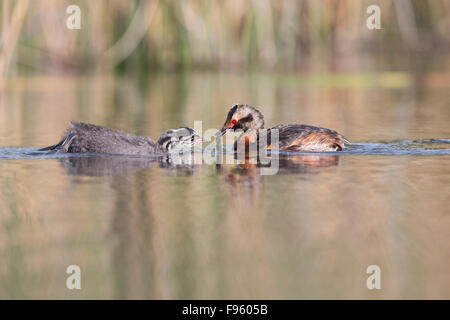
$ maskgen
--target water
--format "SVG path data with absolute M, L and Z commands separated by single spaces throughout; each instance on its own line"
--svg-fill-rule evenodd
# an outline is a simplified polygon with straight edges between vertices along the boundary
M 450 298 L 450 196 L 450 133 L 449 84 L 415 86 L 414 78 L 393 87 L 382 83 L 341 87 L 332 81 L 310 83 L 292 76 L 194 74 L 189 76 L 163 75 L 141 81 L 121 78 L 26 78 L 12 83 L 0 100 L 0 298 L 150 298 L 268 298 Z M 56 143 L 72 119 L 100 124 L 155 138 L 165 129 L 182 125 L 193 126 L 193 120 L 203 120 L 203 128 L 220 128 L 229 107 L 238 101 L 260 106 L 268 126 L 283 123 L 304 123 L 334 128 L 354 143 L 344 152 L 323 154 L 284 152 L 278 155 L 280 167 L 276 175 L 261 175 L 261 167 L 254 165 L 223 165 L 177 162 L 169 157 L 133 157 L 89 154 L 85 155 L 45 154 L 35 152 L 37 148 Z M 66 290 L 66 267 L 75 264 L 82 268 L 82 290 Z M 381 290 L 368 290 L 366 268 L 373 263 L 381 267 Z

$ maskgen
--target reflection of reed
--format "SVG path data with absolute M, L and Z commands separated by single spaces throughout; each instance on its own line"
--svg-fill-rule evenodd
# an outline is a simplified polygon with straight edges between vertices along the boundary
M 223 167 L 217 171 L 208 165 L 193 176 L 171 176 L 158 167 L 107 178 L 89 178 L 90 184 L 74 184 L 60 167 L 59 160 L 1 160 L 0 165 L 0 250 L 2 257 L 0 272 L 0 298 L 245 298 L 449 298 L 450 276 L 447 271 L 450 260 L 448 234 L 450 220 L 448 214 L 448 157 L 382 157 L 346 155 L 338 167 L 332 165 L 321 168 L 312 167 L 314 174 L 280 174 L 261 178 L 256 167 Z M 84 271 L 83 288 L 78 294 L 65 290 L 65 267 L 72 263 L 80 264 Z M 378 292 L 369 292 L 365 286 L 366 276 L 365 269 L 370 264 L 381 265 L 385 287 Z
M 29 0 L 22 0 L 14 1 L 4 0 L 2 3 L 2 23 L 0 37 L 0 92 L 2 88 L 4 79 L 7 75 L 20 34 L 29 3 Z M 12 12 L 11 19 L 9 17 L 10 4 L 13 4 L 14 2 L 15 6 Z
M 223 176 L 225 181 L 231 186 L 230 191 L 236 202 L 237 206 L 244 206 L 249 204 L 253 205 L 261 202 L 263 195 L 263 177 L 260 173 L 260 171 L 255 164 L 243 164 L 230 168 L 226 166 L 218 166 L 218 172 Z
M 219 166 L 217 171 L 228 184 L 227 192 L 223 195 L 227 198 L 225 213 L 221 229 L 227 234 L 223 248 L 225 256 L 231 254 L 236 258 L 231 261 L 225 259 L 224 265 L 226 289 L 233 298 L 240 298 L 244 296 L 256 296 L 258 292 L 266 292 L 271 287 L 273 278 L 270 271 L 270 258 L 266 249 L 269 245 L 268 235 L 264 232 L 266 222 L 265 205 L 264 182 L 257 166 L 253 164 L 244 164 L 234 167 L 226 166 Z M 244 266 L 252 266 L 251 272 Z M 254 268 L 256 263 L 258 267 Z
M 115 193 L 115 205 L 112 213 L 111 238 L 114 244 L 112 251 L 112 267 L 114 270 L 114 298 L 119 299 L 136 299 L 144 297 L 151 298 L 155 297 L 154 265 L 157 258 L 154 253 L 152 244 L 153 234 L 153 216 L 151 203 L 147 193 L 152 191 L 152 187 L 144 177 L 139 175 L 134 175 L 134 178 L 125 177 L 114 177 L 112 187 Z M 132 199 L 136 201 L 129 201 Z
M 236 259 L 226 265 L 227 271 L 227 282 L 232 284 L 228 289 L 231 298 L 261 297 L 268 298 L 278 296 L 272 289 L 280 287 L 277 281 L 278 275 L 273 273 L 273 266 L 279 264 L 274 259 L 271 250 L 274 245 L 269 233 L 272 216 L 277 215 L 278 219 L 289 220 L 293 217 L 284 213 L 288 211 L 297 211 L 298 209 L 288 210 L 289 201 L 277 207 L 276 212 L 268 210 L 268 203 L 274 197 L 291 198 L 286 195 L 294 193 L 294 189 L 287 185 L 284 191 L 275 195 L 266 190 L 264 181 L 271 177 L 261 175 L 261 165 L 247 158 L 245 162 L 236 166 L 218 165 L 216 171 L 228 185 L 226 197 L 227 201 L 226 215 L 223 222 L 227 235 L 225 251 Z M 339 156 L 303 155 L 295 156 L 282 156 L 271 161 L 279 161 L 279 175 L 288 174 L 289 177 L 312 172 L 320 173 L 320 168 L 324 168 L 339 165 Z M 265 292 L 264 296 L 259 294 Z M 292 237 L 291 233 L 288 237 Z

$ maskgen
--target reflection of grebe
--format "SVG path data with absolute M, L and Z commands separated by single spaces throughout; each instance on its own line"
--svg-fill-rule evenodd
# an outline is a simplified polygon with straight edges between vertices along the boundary
M 71 121 L 71 126 L 64 135 L 59 143 L 45 148 L 39 149 L 39 151 L 60 151 L 70 153 L 83 153 L 88 152 L 114 154 L 133 155 L 148 155 L 160 153 L 168 153 L 173 150 L 181 150 L 191 147 L 201 140 L 200 136 L 191 128 L 183 127 L 175 129 L 170 129 L 163 132 L 157 142 L 147 137 L 140 137 L 117 130 L 115 130 L 100 126 L 91 124 Z
M 269 129 L 267 133 L 267 149 L 272 149 L 271 144 L 271 134 L 270 130 L 277 129 L 279 133 L 279 150 L 308 151 L 342 151 L 345 147 L 345 143 L 348 143 L 347 139 L 335 131 L 325 128 L 307 125 L 295 125 L 280 125 Z M 243 130 L 243 132 L 236 142 L 234 148 L 237 149 L 239 144 L 245 143 L 245 146 L 259 141 L 259 134 L 258 130 L 264 128 L 264 119 L 262 114 L 256 109 L 248 105 L 239 104 L 232 107 L 220 132 L 223 136 L 227 131 Z
M 292 155 L 294 156 L 279 157 L 279 168 L 289 173 L 300 172 L 309 172 L 309 169 L 315 169 L 328 167 L 333 166 L 337 166 L 339 163 L 339 156 L 333 155 Z
M 286 173 L 290 174 L 295 173 L 300 173 L 315 172 L 311 169 L 327 168 L 325 167 L 337 166 L 339 163 L 339 156 L 335 155 L 317 154 L 315 155 L 310 154 L 306 155 L 276 155 L 278 156 L 273 155 L 271 161 L 278 163 L 279 173 L 281 174 Z M 234 173 L 247 174 L 247 170 L 255 170 L 272 165 L 273 164 L 262 164 L 257 156 L 255 164 L 255 159 L 245 158 L 243 163 L 237 165 L 234 170 Z M 230 181 L 235 180 L 231 176 Z M 259 170 L 257 174 L 260 174 Z

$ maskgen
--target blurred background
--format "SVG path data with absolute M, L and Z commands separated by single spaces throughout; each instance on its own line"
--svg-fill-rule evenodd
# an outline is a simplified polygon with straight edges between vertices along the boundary
M 332 71 L 392 71 L 409 69 L 420 70 L 426 69 L 441 70 L 449 64 L 448 59 L 438 59 L 446 56 L 450 47 L 450 0 L 425 1 L 415 0 L 381 1 L 310 0 L 254 1 L 231 0 L 227 1 L 119 0 L 104 1 L 62 0 L 1 0 L 0 73 L 1 77 L 31 74 L 88 74 L 107 71 L 111 72 L 145 74 L 161 70 L 220 70 L 224 71 L 277 70 L 303 72 Z M 73 3 L 81 8 L 81 30 L 68 30 L 66 8 Z M 366 25 L 368 5 L 379 5 L 381 12 L 381 30 L 369 30 Z
M 186 1 L 164 0 L 0 0 L 0 299 L 33 298 L 147 298 L 210 299 L 331 298 L 408 299 L 450 298 L 450 214 L 449 154 L 450 132 L 450 0 L 374 0 Z M 276 176 L 262 176 L 257 168 L 206 165 L 182 170 L 146 159 L 126 159 L 115 157 L 16 158 L 31 147 L 55 144 L 72 120 L 91 122 L 156 139 L 164 129 L 193 125 L 195 120 L 203 120 L 203 130 L 220 127 L 233 103 L 246 103 L 260 107 L 267 127 L 283 123 L 304 123 L 336 129 L 351 141 L 400 150 L 404 154 L 342 154 L 330 156 L 293 156 Z M 82 271 L 82 290 L 66 290 L 67 265 L 78 264 Z M 382 290 L 368 290 L 366 268 L 375 263 L 382 269 Z M 81 12 L 81 30 L 71 30 L 66 27 L 68 5 L 79 5 Z M 366 25 L 369 5 L 381 7 L 381 29 L 369 30 Z M 418 148 L 442 153 L 406 154 Z
M 165 129 L 202 119 L 206 128 L 219 127 L 228 108 L 235 103 L 253 104 L 264 111 L 267 125 L 294 120 L 347 131 L 353 141 L 437 137 L 447 126 L 448 107 L 445 102 L 450 81 L 450 0 L 420 1 L 407 0 L 389 1 L 358 1 L 336 0 L 323 1 L 291 0 L 226 1 L 116 0 L 107 1 L 59 0 L 2 0 L 0 7 L 0 91 L 0 145 L 48 144 L 65 129 L 69 121 L 74 119 L 107 125 L 155 137 Z M 370 4 L 380 7 L 381 28 L 370 30 L 366 24 L 373 12 L 366 12 Z M 65 11 L 74 4 L 80 7 L 80 29 L 70 30 L 66 24 L 72 14 Z M 424 115 L 433 116 L 433 125 L 424 125 Z M 386 116 L 392 127 L 386 131 Z

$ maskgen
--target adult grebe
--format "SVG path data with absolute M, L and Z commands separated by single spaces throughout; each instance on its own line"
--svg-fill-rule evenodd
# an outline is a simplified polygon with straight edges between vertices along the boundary
M 83 153 L 87 152 L 132 155 L 146 155 L 164 153 L 168 153 L 175 150 L 180 151 L 190 148 L 201 141 L 201 137 L 191 128 L 186 127 L 182 127 L 175 129 L 170 129 L 163 132 L 157 142 L 147 137 L 140 137 L 117 130 L 115 130 L 93 124 L 71 121 L 71 127 L 66 132 L 59 143 L 45 148 L 39 149 L 39 151 L 60 151 L 70 153 Z
M 267 149 L 272 149 L 271 140 L 271 130 L 277 129 L 279 133 L 279 150 L 312 151 L 319 151 L 323 152 L 330 151 L 342 151 L 345 147 L 345 143 L 350 143 L 347 139 L 337 132 L 330 129 L 308 125 L 290 124 L 292 125 L 281 125 L 270 128 L 266 133 L 267 139 Z M 264 118 L 260 111 L 251 106 L 244 104 L 236 104 L 230 109 L 225 122 L 220 132 L 222 136 L 228 131 L 242 130 L 243 132 L 235 143 L 234 148 L 236 151 L 241 143 L 245 143 L 246 148 L 251 143 L 258 142 L 260 139 L 258 130 L 264 128 Z

